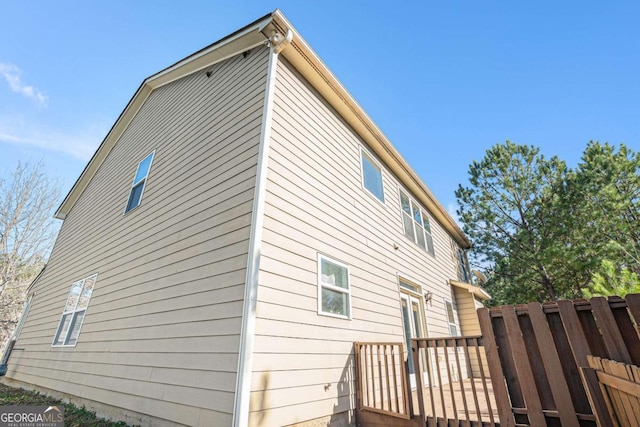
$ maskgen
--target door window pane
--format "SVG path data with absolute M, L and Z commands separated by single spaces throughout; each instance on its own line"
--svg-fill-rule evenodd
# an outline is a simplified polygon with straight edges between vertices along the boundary
M 422 325 L 420 313 L 420 307 L 418 303 L 414 300 L 412 300 L 412 311 L 416 334 L 416 338 L 421 338 L 423 337 L 422 330 Z
M 447 320 L 449 324 L 449 329 L 451 337 L 452 336 L 458 336 L 458 328 L 457 324 L 455 320 L 454 312 L 452 302 L 450 301 L 445 300 L 445 305 Z
M 403 321 L 405 337 L 406 342 L 409 353 L 408 357 L 409 373 L 414 375 L 415 371 L 413 361 L 413 357 L 411 357 L 411 343 L 412 333 L 411 322 L 408 308 L 406 299 L 402 296 L 401 302 Z

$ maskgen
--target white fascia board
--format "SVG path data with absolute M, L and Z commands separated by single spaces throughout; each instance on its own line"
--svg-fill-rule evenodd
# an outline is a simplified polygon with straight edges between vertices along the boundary
M 454 280 L 449 280 L 450 285 L 466 290 L 470 293 L 482 300 L 488 300 L 492 298 L 489 293 L 482 288 L 471 284 Z
M 284 50 L 282 54 L 311 84 L 370 147 L 387 166 L 416 197 L 435 218 L 463 248 L 471 247 L 470 241 L 447 211 L 440 203 L 426 185 L 404 159 L 389 140 L 341 83 L 287 20 L 280 11 L 276 10 L 273 15 L 273 25 L 280 30 L 285 29 L 291 29 L 294 33 L 294 39 L 291 47 Z
M 215 64 L 266 42 L 266 38 L 261 32 L 262 28 L 272 20 L 270 16 L 241 31 L 232 38 L 225 39 L 205 49 L 146 79 L 145 83 L 150 85 L 154 89 Z

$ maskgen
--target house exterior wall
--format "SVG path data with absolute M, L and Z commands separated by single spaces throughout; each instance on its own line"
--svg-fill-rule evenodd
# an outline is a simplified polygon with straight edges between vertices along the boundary
M 461 335 L 468 336 L 480 336 L 482 334 L 477 313 L 477 309 L 483 307 L 482 302 L 473 294 L 466 289 L 454 286 L 452 286 L 456 298 L 459 318 Z M 489 375 L 489 370 L 484 349 L 480 350 L 480 358 L 472 351 L 469 356 L 470 360 L 469 368 L 472 374 L 476 378 Z M 482 369 L 479 367 L 482 362 Z
M 482 303 L 478 301 L 476 297 L 471 293 L 468 290 L 452 286 L 457 304 L 458 314 L 460 325 L 461 335 L 471 336 L 474 335 L 481 335 L 481 332 L 478 318 L 476 312 L 477 308 L 482 307 Z
M 66 218 L 45 271 L 33 288 L 36 295 L 16 346 L 25 350 L 12 353 L 7 378 L 16 382 L 36 385 L 53 393 L 59 391 L 69 398 L 123 408 L 129 422 L 151 426 L 161 422 L 208 426 L 231 425 L 234 402 L 248 248 L 266 80 L 268 49 L 262 47 L 253 49 L 245 59 L 242 54 L 165 85 L 152 92 Z M 51 346 L 72 283 L 95 273 L 99 274 L 76 347 L 56 348 Z M 155 149 L 155 154 L 140 206 L 123 215 L 138 162 Z
M 435 253 L 431 255 L 403 235 L 398 180 L 382 164 L 385 204 L 381 203 L 362 188 L 360 150 L 365 144 L 284 58 L 279 58 L 277 68 L 262 245 L 255 332 L 250 417 L 250 426 L 271 426 L 292 424 L 334 415 L 335 424 L 352 421 L 349 413 L 355 406 L 354 362 L 352 354 L 354 341 L 404 341 L 398 277 L 408 279 L 433 294 L 430 304 L 425 304 L 429 335 L 444 336 L 450 334 L 443 301 L 453 299 L 448 280 L 457 277 L 457 267 L 448 232 L 430 217 Z M 352 313 L 351 320 L 318 315 L 318 253 L 349 265 Z

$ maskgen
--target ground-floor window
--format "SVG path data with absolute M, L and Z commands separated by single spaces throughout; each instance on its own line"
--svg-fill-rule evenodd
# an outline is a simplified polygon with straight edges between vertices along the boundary
M 86 278 L 73 283 L 68 297 L 63 312 L 52 346 L 75 346 L 77 342 L 86 312 L 97 277 L 97 273 Z
M 345 264 L 320 254 L 318 256 L 318 313 L 324 315 L 343 318 L 351 318 L 351 296 L 349 272 L 349 267 Z

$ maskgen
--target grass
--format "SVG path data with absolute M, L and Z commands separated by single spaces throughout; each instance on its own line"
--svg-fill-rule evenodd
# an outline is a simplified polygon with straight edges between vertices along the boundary
M 17 388 L 12 388 L 0 383 L 0 405 L 36 405 L 45 406 L 56 405 L 64 408 L 64 423 L 65 427 L 83 427 L 87 426 L 100 427 L 125 427 L 128 425 L 123 422 L 114 422 L 96 418 L 96 413 L 86 409 L 84 407 L 80 408 L 46 396 L 39 393 Z

